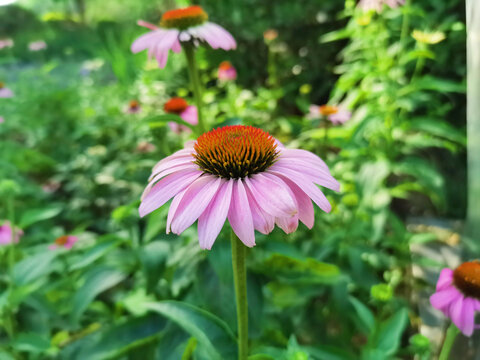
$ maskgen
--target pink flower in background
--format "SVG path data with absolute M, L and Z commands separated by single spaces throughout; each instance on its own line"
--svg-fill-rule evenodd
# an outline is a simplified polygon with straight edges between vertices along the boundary
M 12 243 L 12 230 L 13 230 L 9 221 L 5 221 L 2 226 L 1 224 L 0 227 L 0 245 L 7 245 Z M 14 243 L 18 243 L 20 239 L 20 238 L 23 234 L 23 231 L 17 228 L 15 228 L 15 232 Z
M 138 25 L 151 29 L 152 31 L 139 37 L 131 46 L 132 53 L 136 53 L 148 49 L 148 56 L 156 58 L 160 68 L 164 68 L 167 62 L 169 50 L 177 53 L 181 51 L 181 44 L 189 42 L 196 46 L 199 43 L 207 43 L 214 49 L 232 50 L 236 48 L 236 42 L 230 33 L 220 26 L 214 23 L 208 22 L 208 16 L 204 10 L 199 6 L 192 6 L 168 11 L 163 14 L 159 27 L 144 21 L 139 21 Z
M 33 52 L 35 52 L 43 50 L 47 48 L 47 46 L 46 42 L 42 40 L 37 40 L 39 41 L 30 42 L 28 46 L 29 50 Z
M 13 47 L 14 43 L 14 41 L 12 39 L 8 38 L 6 39 L 0 39 L 0 50 L 4 49 L 5 48 L 9 48 Z
M 0 98 L 10 98 L 14 96 L 14 93 L 8 88 L 4 86 L 6 85 L 2 82 L 0 82 Z
M 71 249 L 76 242 L 78 241 L 78 237 L 71 235 L 65 235 L 57 238 L 53 244 L 49 246 L 49 250 L 54 250 L 60 248 Z
M 236 79 L 237 77 L 237 73 L 235 67 L 228 61 L 224 61 L 220 63 L 218 70 L 218 79 L 222 81 L 231 81 Z
M 138 113 L 141 111 L 141 107 L 139 102 L 136 100 L 131 100 L 128 105 L 128 106 L 125 111 L 127 113 L 131 114 Z
M 340 106 L 322 105 L 323 106 L 313 105 L 309 106 L 309 113 L 306 118 L 312 119 L 316 119 L 320 118 L 325 117 L 335 125 L 343 124 L 351 118 L 351 112 Z
M 59 181 L 51 180 L 49 181 L 48 181 L 41 186 L 44 193 L 50 194 L 55 192 L 60 189 L 61 185 L 61 184 Z
M 137 146 L 137 148 L 136 148 L 139 153 L 150 153 L 155 151 L 156 150 L 156 146 L 155 145 L 151 143 L 146 141 L 141 141 Z
M 179 115 L 184 121 L 192 125 L 198 125 L 198 112 L 196 106 L 189 105 L 183 98 L 178 97 L 174 97 L 164 104 L 164 110 L 166 113 L 175 114 Z M 179 124 L 174 122 L 169 122 L 168 124 L 171 130 L 177 134 L 184 133 L 190 133 L 191 129 L 184 125 Z
M 0 123 L 3 123 L 5 121 L 4 117 L 0 116 Z
M 358 7 L 365 11 L 376 10 L 374 11 L 380 12 L 382 11 L 384 4 L 390 7 L 391 8 L 396 8 L 404 4 L 405 0 L 360 0 L 358 4 Z
M 473 334 L 474 329 L 480 327 L 475 325 L 475 313 L 480 310 L 480 262 L 474 261 L 472 262 L 466 262 L 462 264 L 454 270 L 447 268 L 442 270 L 436 286 L 436 292 L 430 297 L 430 301 L 433 307 L 443 312 L 446 317 L 450 318 L 455 325 L 459 328 L 464 335 L 469 336 Z
M 153 169 L 150 181 L 143 194 L 139 212 L 142 217 L 157 209 L 173 198 L 168 214 L 166 227 L 167 233 L 172 232 L 178 235 L 198 220 L 198 233 L 200 248 L 211 249 L 227 218 L 234 232 L 247 247 L 255 246 L 255 230 L 268 235 L 276 225 L 289 234 L 297 229 L 299 220 L 310 229 L 314 223 L 314 209 L 311 199 L 325 212 L 330 212 L 331 206 L 324 194 L 316 184 L 335 190 L 339 190 L 339 183 L 332 177 L 326 164 L 316 154 L 303 150 L 285 148 L 272 136 L 260 129 L 249 126 L 236 125 L 215 129 L 200 136 L 195 142 L 187 143 L 185 148 L 160 161 Z

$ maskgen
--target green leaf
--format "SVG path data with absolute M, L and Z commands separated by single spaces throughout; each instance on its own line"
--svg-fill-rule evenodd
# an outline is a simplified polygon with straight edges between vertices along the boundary
M 296 283 L 314 284 L 329 283 L 334 283 L 340 278 L 340 271 L 338 267 L 334 265 L 321 262 L 313 258 L 309 258 L 302 260 L 283 255 L 278 253 L 274 253 L 260 264 L 257 269 L 261 272 L 285 281 L 290 281 Z
M 446 139 L 464 146 L 466 145 L 466 137 L 464 131 L 461 131 L 443 120 L 444 119 L 435 119 L 423 117 L 415 117 L 408 123 L 409 129 L 415 131 L 420 131 L 442 138 Z
M 71 315 L 72 320 L 77 323 L 80 317 L 97 295 L 106 290 L 116 285 L 127 276 L 123 273 L 116 269 L 108 267 L 97 267 L 94 268 L 86 274 L 85 281 L 83 285 L 76 293 L 73 298 L 73 309 Z
M 132 319 L 120 324 L 103 328 L 67 346 L 61 353 L 63 359 L 76 360 L 80 360 L 93 359 L 98 360 L 117 359 L 121 356 L 130 352 L 141 353 L 143 347 L 160 338 L 161 332 L 165 329 L 166 322 L 160 317 L 151 313 L 151 315 Z
M 13 279 L 15 283 L 19 286 L 25 285 L 34 281 L 48 274 L 54 270 L 54 260 L 58 252 L 48 250 L 44 252 L 36 254 L 32 256 L 26 258 L 16 264 L 13 269 Z
M 438 78 L 432 76 L 426 75 L 412 82 L 410 86 L 412 91 L 425 90 L 430 90 L 434 91 L 438 93 L 447 93 L 451 92 L 458 93 L 465 93 L 466 89 L 465 83 L 459 83 L 458 81 L 454 81 Z
M 164 316 L 185 330 L 185 331 L 198 340 L 198 347 L 202 347 L 207 359 L 215 360 L 230 359 L 235 358 L 236 350 L 236 341 L 234 335 L 228 327 L 226 323 L 214 315 L 204 310 L 185 303 L 174 301 L 163 301 L 146 305 L 149 309 Z
M 52 218 L 58 215 L 62 210 L 62 208 L 58 206 L 50 206 L 52 207 L 47 207 L 39 209 L 34 209 L 28 210 L 23 213 L 19 222 L 19 228 L 26 228 L 31 225 L 36 223 L 42 221 Z
M 35 353 L 40 353 L 45 351 L 50 348 L 50 341 L 46 338 L 38 334 L 34 333 L 23 333 L 18 336 L 15 340 L 13 344 L 14 348 L 20 351 Z
M 121 243 L 121 240 L 114 238 L 114 239 L 101 242 L 99 238 L 99 243 L 94 246 L 85 253 L 80 256 L 69 268 L 71 270 L 76 270 L 84 268 L 93 263 L 100 258 L 116 247 Z
M 375 324 L 375 319 L 374 315 L 370 309 L 365 305 L 357 299 L 351 296 L 349 299 L 355 310 L 358 316 L 360 323 L 362 327 L 362 331 L 367 334 L 371 333 L 373 331 Z
M 165 267 L 165 264 L 169 254 L 171 253 L 171 248 L 169 244 L 165 241 L 155 241 L 147 244 L 139 250 L 139 254 L 140 260 L 142 264 L 145 276 L 147 280 L 147 293 L 153 292 L 154 288 L 162 276 L 162 273 Z
M 376 332 L 370 347 L 371 349 L 375 349 L 384 353 L 387 355 L 394 355 L 397 351 L 400 345 L 401 338 L 408 323 L 408 309 L 402 308 L 386 321 L 381 324 Z

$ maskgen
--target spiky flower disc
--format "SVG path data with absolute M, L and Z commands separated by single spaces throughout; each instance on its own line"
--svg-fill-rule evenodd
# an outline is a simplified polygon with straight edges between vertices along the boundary
M 264 171 L 273 165 L 278 155 L 277 146 L 273 137 L 263 130 L 249 126 L 235 125 L 237 126 L 229 126 L 213 130 L 202 135 L 198 139 L 194 147 L 195 151 L 195 162 L 204 172 L 227 179 L 241 179 Z
M 200 25 L 204 23 L 208 20 L 208 16 L 206 12 L 199 6 L 188 6 L 190 7 L 176 9 L 165 12 L 162 16 L 161 20 L 160 25 L 165 28 L 174 28 L 182 30 L 192 27 Z

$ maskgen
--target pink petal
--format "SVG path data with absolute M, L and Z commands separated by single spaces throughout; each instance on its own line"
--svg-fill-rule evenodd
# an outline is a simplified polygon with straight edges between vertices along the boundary
M 180 165 L 177 166 L 171 167 L 162 171 L 157 174 L 152 178 L 148 181 L 150 181 L 146 189 L 150 189 L 154 184 L 162 178 L 175 172 L 177 172 L 183 170 L 191 170 L 193 171 L 198 170 L 198 166 L 192 163 L 189 163 Z
M 162 40 L 166 33 L 163 29 L 158 29 L 156 30 L 142 35 L 133 42 L 131 46 L 131 50 L 133 53 L 137 53 L 146 49 L 153 48 L 158 42 Z
M 281 169 L 287 169 L 299 172 L 309 177 L 311 181 L 322 186 L 326 187 L 335 191 L 339 191 L 340 185 L 338 181 L 328 172 L 318 166 L 316 167 L 310 163 L 305 162 L 301 160 L 292 161 L 288 161 L 280 158 L 270 169 L 277 169 L 281 172 Z
M 258 205 L 255 199 L 250 190 L 246 187 L 248 201 L 252 212 L 252 216 L 254 227 L 256 230 L 266 235 L 273 231 L 275 224 L 275 217 L 263 211 Z
M 180 234 L 181 233 L 195 222 L 207 207 L 212 199 L 215 195 L 221 183 L 221 178 L 210 175 L 202 175 L 191 184 L 183 196 L 175 213 L 171 226 L 171 231 L 176 234 Z
M 285 182 L 289 187 L 294 195 L 297 203 L 298 213 L 298 217 L 300 221 L 301 221 L 310 229 L 314 226 L 314 210 L 312 202 L 306 193 L 299 188 L 296 184 L 287 178 L 284 177 L 280 179 Z
M 458 298 L 462 296 L 456 288 L 452 286 L 449 287 L 433 294 L 430 298 L 430 302 L 433 307 L 439 310 L 444 310 L 454 301 Z
M 226 220 L 230 206 L 232 197 L 233 180 L 226 181 L 221 179 L 222 182 L 216 195 L 205 210 L 200 216 L 198 220 L 198 231 L 199 243 L 201 248 L 210 250 L 212 246 L 219 234 Z
M 251 211 L 245 189 L 242 180 L 229 180 L 233 182 L 232 199 L 228 214 L 228 219 L 233 230 L 238 237 L 246 246 L 251 247 L 255 246 L 255 238 L 253 222 Z
M 316 165 L 330 173 L 327 165 L 321 158 L 314 154 L 308 151 L 300 149 L 291 149 L 283 148 L 281 150 L 280 157 L 283 158 L 288 159 L 292 161 L 302 160 L 308 163 L 312 163 Z
M 289 234 L 293 232 L 297 229 L 298 225 L 298 216 L 296 215 L 292 217 L 282 217 L 278 218 L 278 216 L 275 220 L 275 223 L 287 234 Z
M 462 315 L 463 327 L 462 331 L 464 335 L 470 337 L 473 333 L 474 328 L 475 324 L 475 308 L 474 299 L 469 298 L 465 298 L 463 305 Z
M 218 46 L 224 50 L 228 50 L 235 49 L 236 47 L 236 42 L 232 35 L 222 27 L 214 23 L 207 23 L 204 25 L 207 25 L 209 31 L 216 37 Z
M 164 204 L 178 193 L 183 190 L 203 173 L 200 171 L 193 171 L 185 170 L 170 175 L 159 181 L 148 193 L 144 194 L 139 210 L 140 216 L 142 217 L 162 206 Z
M 473 331 L 473 321 L 474 323 L 473 314 L 473 303 L 472 303 L 462 296 L 456 299 L 450 306 L 449 312 L 452 321 L 465 335 L 470 336 Z M 469 330 L 471 331 L 469 335 L 467 335 Z
M 142 20 L 138 20 L 140 21 L 137 21 L 137 23 L 140 27 L 141 26 L 148 28 L 152 30 L 157 30 L 158 28 L 157 26 L 148 22 Z
M 180 115 L 181 118 L 186 122 L 192 125 L 197 125 L 198 123 L 198 114 L 197 107 L 191 105 L 186 108 Z
M 331 211 L 331 206 L 327 199 L 320 189 L 312 182 L 304 177 L 302 174 L 295 171 L 287 170 L 285 169 L 281 171 L 275 171 L 270 169 L 266 172 L 279 176 L 283 179 L 285 178 L 289 179 L 293 182 L 315 202 L 321 209 L 327 213 Z
M 266 174 L 256 174 L 249 178 L 245 178 L 244 181 L 246 185 L 251 192 L 257 203 L 262 210 L 271 215 L 277 217 L 290 217 L 294 215 L 298 212 L 295 201 L 290 194 L 288 188 L 284 183 L 277 180 L 276 178 Z
M 178 193 L 173 199 L 170 205 L 170 206 L 167 218 L 166 227 L 166 233 L 168 234 L 170 233 L 171 225 L 172 222 L 177 209 L 184 195 L 188 188 Z
M 451 285 L 453 281 L 453 270 L 448 268 L 446 268 L 441 271 L 439 278 L 437 282 L 436 287 L 437 292 Z

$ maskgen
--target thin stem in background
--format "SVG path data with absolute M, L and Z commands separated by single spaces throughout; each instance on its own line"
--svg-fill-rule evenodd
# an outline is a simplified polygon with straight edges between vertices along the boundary
M 235 289 L 237 312 L 238 342 L 238 360 L 247 360 L 248 354 L 248 313 L 247 290 L 246 268 L 245 263 L 246 251 L 246 247 L 239 239 L 232 230 L 231 235 L 232 259 L 234 283 Z
M 187 65 L 190 79 L 192 86 L 196 104 L 198 112 L 198 129 L 200 134 L 205 132 L 207 130 L 205 124 L 203 120 L 203 110 L 202 91 L 200 79 L 197 65 L 195 57 L 195 47 L 191 44 L 185 44 L 184 49 L 186 55 L 187 61 Z

